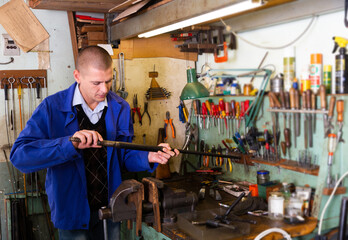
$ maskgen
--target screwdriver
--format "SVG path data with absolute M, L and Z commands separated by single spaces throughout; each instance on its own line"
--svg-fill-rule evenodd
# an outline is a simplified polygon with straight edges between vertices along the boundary
M 313 129 L 312 118 L 312 114 L 310 113 L 306 114 L 308 115 L 308 143 L 309 147 L 313 147 Z M 306 92 L 306 102 L 307 110 L 311 110 L 312 103 L 311 105 L 311 103 L 312 97 L 311 97 L 313 93 L 312 92 L 309 88 Z
M 305 149 L 309 148 L 308 147 L 308 119 L 307 114 L 305 114 L 304 127 L 304 141 Z M 306 102 L 306 92 L 303 92 L 302 95 L 302 109 L 305 110 L 306 110 L 307 105 Z
M 289 92 L 285 92 L 284 94 L 285 100 L 285 108 L 286 110 L 290 110 L 290 94 Z M 291 114 L 289 113 L 287 113 L 286 115 L 286 119 L 287 118 L 289 119 L 288 125 L 288 128 L 291 128 Z M 288 118 L 287 114 L 288 115 L 290 115 L 289 118 Z
M 235 104 L 236 104 L 235 100 L 231 100 L 231 106 L 232 122 L 232 134 L 233 134 L 235 133 L 235 129 L 234 128 L 235 124 L 233 123 L 236 117 L 236 113 Z
M 228 126 L 227 131 L 228 131 L 227 133 L 229 138 L 230 138 L 231 128 L 230 124 L 231 120 L 230 121 L 231 117 L 231 106 L 229 102 L 225 102 L 225 107 L 227 122 Z
M 225 103 L 223 99 L 221 97 L 219 100 L 219 106 L 221 113 L 222 118 L 224 119 L 226 130 L 228 130 L 228 127 L 226 118 Z
M 344 101 L 342 100 L 338 100 L 337 103 L 337 119 L 338 129 L 337 139 L 337 143 L 340 142 L 344 142 L 344 140 L 342 138 L 343 132 L 342 134 L 343 123 L 343 119 L 344 105 Z
M 246 119 L 246 115 L 249 116 L 249 112 L 248 110 L 250 105 L 250 101 L 249 100 L 245 100 L 244 103 L 244 125 L 245 129 L 243 130 L 245 130 L 245 134 L 247 134 L 248 128 L 248 126 L 246 126 L 246 121 L 247 123 Z
M 336 97 L 335 96 L 331 96 L 329 104 L 328 121 L 328 127 L 326 133 L 326 138 L 330 132 L 330 129 L 333 128 L 333 127 L 331 123 L 333 116 L 334 109 L 336 101 Z
M 300 129 L 301 129 L 300 125 L 301 121 L 300 120 L 301 116 L 300 113 L 296 113 L 295 115 L 296 119 L 296 127 L 295 131 L 296 133 L 296 137 L 300 136 Z M 299 110 L 300 108 L 300 101 L 299 90 L 295 89 L 295 98 L 294 96 L 295 102 L 295 109 Z M 295 146 L 296 148 L 296 145 Z
M 205 103 L 208 113 L 209 117 L 208 115 L 208 126 L 211 127 L 211 123 L 210 120 L 212 113 L 210 102 L 209 100 L 206 100 Z
M 235 122 L 237 127 L 236 132 L 239 132 L 239 125 L 237 125 L 238 121 L 240 117 L 240 106 L 239 102 L 236 102 L 235 105 L 235 113 L 236 111 L 235 118 L 236 121 Z
M 202 112 L 203 124 L 203 128 L 206 128 L 207 129 L 205 122 L 205 118 L 207 117 L 207 108 L 205 102 L 203 102 L 202 105 Z

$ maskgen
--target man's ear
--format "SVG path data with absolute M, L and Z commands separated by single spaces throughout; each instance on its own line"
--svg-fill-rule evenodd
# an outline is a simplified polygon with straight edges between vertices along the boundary
M 79 85 L 80 83 L 81 80 L 80 79 L 80 72 L 79 71 L 75 69 L 73 73 L 74 78 Z

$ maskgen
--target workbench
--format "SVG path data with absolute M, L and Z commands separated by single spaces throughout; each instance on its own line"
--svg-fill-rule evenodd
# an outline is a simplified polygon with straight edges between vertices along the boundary
M 305 223 L 299 224 L 288 224 L 281 220 L 272 220 L 265 216 L 260 217 L 248 215 L 244 215 L 240 218 L 258 221 L 256 225 L 250 224 L 250 233 L 246 235 L 243 235 L 233 230 L 227 229 L 224 230 L 231 231 L 231 239 L 254 239 L 257 235 L 265 230 L 276 227 L 277 228 L 281 228 L 287 232 L 293 237 L 303 236 L 312 232 L 316 227 L 317 223 L 317 219 L 312 217 L 306 219 Z M 198 192 L 201 187 L 200 181 L 207 180 L 205 175 L 190 174 L 189 176 L 172 178 L 163 182 L 173 188 L 185 189 L 187 191 L 192 191 L 198 194 Z M 178 222 L 172 223 L 162 223 L 162 234 L 171 239 L 186 239 L 184 240 L 198 239 L 192 237 L 188 232 L 181 228 Z M 200 212 L 208 210 L 209 211 L 215 209 L 220 209 L 221 212 L 224 212 L 228 209 L 218 205 L 218 201 L 216 201 L 209 196 L 209 187 L 206 191 L 205 199 L 198 202 L 195 211 Z M 222 199 L 220 202 L 228 204 L 232 203 L 236 198 L 228 194 L 221 190 L 220 192 Z M 264 239 L 283 239 L 282 235 L 278 233 L 273 233 L 266 236 Z M 159 236 L 154 239 L 166 239 Z M 219 240 L 218 235 L 213 240 Z M 219 228 L 218 231 L 223 232 L 223 229 Z M 149 232 L 145 228 L 143 233 Z M 153 240 L 154 235 L 150 236 Z M 236 223 L 237 226 L 242 223 Z M 178 214 L 179 217 L 182 214 Z M 146 240 L 148 238 L 144 236 Z

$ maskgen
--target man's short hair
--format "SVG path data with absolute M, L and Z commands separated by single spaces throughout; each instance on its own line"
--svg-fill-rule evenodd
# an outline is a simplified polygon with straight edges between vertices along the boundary
M 89 46 L 85 48 L 84 48 L 79 52 L 76 65 L 76 69 L 81 72 L 84 68 L 91 67 L 93 67 L 101 70 L 105 70 L 109 69 L 112 65 L 112 59 L 108 52 L 103 48 L 98 46 Z

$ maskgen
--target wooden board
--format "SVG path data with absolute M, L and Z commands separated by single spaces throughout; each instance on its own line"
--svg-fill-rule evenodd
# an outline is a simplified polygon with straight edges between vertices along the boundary
M 180 49 L 174 46 L 183 43 L 181 42 L 177 42 L 171 41 L 169 34 L 163 34 L 158 36 L 150 38 L 140 38 L 142 39 L 135 38 L 128 40 L 121 40 L 121 43 L 118 49 L 115 49 L 113 58 L 118 58 L 118 54 L 123 51 L 125 59 L 142 58 L 163 57 L 167 57 L 180 59 L 193 61 L 197 61 L 198 53 L 186 53 L 180 52 Z
M 98 25 L 85 25 L 81 27 L 81 33 L 92 32 L 103 32 L 104 30 L 104 26 Z
M 105 36 L 104 32 L 87 32 L 87 37 L 89 41 L 92 40 L 100 40 L 104 41 L 106 40 L 106 36 Z
M 126 0 L 102 0 L 104 1 L 88 0 L 83 1 L 81 0 L 73 0 L 75 1 L 67 0 L 61 0 L 57 1 L 51 0 L 30 0 L 28 5 L 32 8 L 37 9 L 61 10 L 70 11 L 91 12 L 95 12 L 106 13 L 112 8 L 117 5 L 122 3 L 123 2 L 128 1 Z

